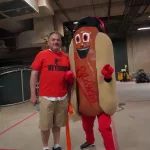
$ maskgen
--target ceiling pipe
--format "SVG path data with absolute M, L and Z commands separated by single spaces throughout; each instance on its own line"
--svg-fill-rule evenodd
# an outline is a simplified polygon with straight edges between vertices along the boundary
M 110 18 L 111 6 L 112 2 L 113 1 L 109 0 L 108 9 L 108 23 Z
M 92 0 L 92 5 L 94 12 L 95 17 L 96 15 L 96 13 L 94 4 L 94 0 Z
M 69 21 L 71 21 L 70 17 L 68 15 L 63 8 L 58 0 L 54 0 L 54 1 L 61 11 L 67 19 Z
M 0 38 L 0 40 L 5 40 L 10 39 L 14 39 L 18 36 L 8 36 L 10 37 L 6 37 Z
M 118 28 L 117 35 L 118 36 L 125 36 L 125 35 L 130 28 L 132 26 L 133 22 L 137 16 L 137 15 L 142 5 L 144 2 L 144 0 L 140 1 L 142 0 L 134 0 L 130 1 L 130 3 L 131 4 L 130 6 L 129 6 L 128 5 L 129 9 L 127 13 L 122 21 L 122 22 Z M 131 5 L 136 5 L 138 4 L 141 5 L 141 6 L 137 6 L 132 8 L 131 6 L 130 8 Z
M 83 10 L 81 9 L 87 9 L 92 7 L 92 5 L 90 4 L 88 5 L 79 6 L 68 8 L 67 8 L 64 10 L 68 12 L 71 11 L 72 12 L 74 10 L 79 9 Z M 94 4 L 94 7 L 97 8 L 101 9 L 101 7 L 104 7 L 102 6 L 107 7 L 108 6 L 108 2 L 104 2 L 99 4 Z M 118 5 L 118 4 L 122 5 L 125 3 L 122 1 L 118 1 L 116 2 L 112 2 L 113 5 Z M 55 12 L 59 13 L 61 11 L 57 10 Z
M 141 17 L 145 12 L 146 11 L 150 4 L 147 4 L 143 10 L 137 17 Z
M 146 5 L 142 12 L 138 15 L 137 16 L 136 18 L 141 17 L 147 9 L 149 7 L 149 3 L 148 5 Z M 133 24 L 132 23 L 130 27 L 127 32 L 128 34 L 132 28 Z

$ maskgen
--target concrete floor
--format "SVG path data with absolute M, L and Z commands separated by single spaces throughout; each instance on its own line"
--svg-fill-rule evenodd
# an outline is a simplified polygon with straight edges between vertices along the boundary
M 120 107 L 113 117 L 113 121 L 112 125 L 114 133 L 114 138 L 120 150 L 150 150 L 150 98 L 149 94 L 150 90 L 150 84 L 145 84 L 123 83 L 117 83 L 117 89 L 119 101 L 120 104 L 124 104 L 121 109 Z M 38 113 L 36 113 L 35 108 L 28 101 L 27 103 L 6 107 L 0 108 L 0 150 L 8 149 L 13 150 L 11 149 L 20 150 L 42 150 L 42 146 L 39 129 L 38 128 Z M 79 150 L 79 145 L 85 141 L 84 133 L 81 126 L 81 122 L 79 121 L 75 123 L 70 123 L 71 132 L 72 140 L 72 150 Z M 102 139 L 97 129 L 97 120 L 95 123 L 95 130 L 96 144 L 97 150 L 104 150 Z M 64 127 L 61 132 L 61 143 L 62 147 L 66 150 L 65 131 Z M 49 146 L 51 147 L 53 143 L 51 136 Z

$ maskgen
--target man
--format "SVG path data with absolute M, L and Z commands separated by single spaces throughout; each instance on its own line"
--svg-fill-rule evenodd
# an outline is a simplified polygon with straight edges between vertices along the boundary
M 48 146 L 48 142 L 50 135 L 50 129 L 52 129 L 52 131 L 54 139 L 54 146 L 51 150 L 61 150 L 61 148 L 59 144 L 60 142 L 60 128 L 65 126 L 68 113 L 68 108 L 69 100 L 68 102 L 67 81 L 66 73 L 67 74 L 70 67 L 69 59 L 67 55 L 63 52 L 61 50 L 62 43 L 61 40 L 61 35 L 57 32 L 53 32 L 49 35 L 48 39 L 48 43 L 49 49 L 44 50 L 38 53 L 36 57 L 31 66 L 32 69 L 30 81 L 31 95 L 30 101 L 34 106 L 38 101 L 40 108 L 40 118 L 39 127 L 41 130 L 41 134 L 43 145 L 43 150 L 49 150 Z M 37 100 L 35 89 L 39 73 L 40 74 L 39 91 L 39 100 Z

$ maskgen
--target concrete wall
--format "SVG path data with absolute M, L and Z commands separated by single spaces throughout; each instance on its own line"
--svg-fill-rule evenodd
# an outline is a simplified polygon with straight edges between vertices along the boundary
M 44 45 L 44 39 L 48 39 L 47 38 L 50 32 L 53 32 L 55 30 L 59 32 L 64 36 L 63 23 L 55 16 L 45 16 L 47 17 L 42 17 L 34 18 L 34 30 L 27 31 L 23 32 L 17 37 L 16 41 L 16 45 L 18 49 L 22 48 L 37 47 L 43 47 Z
M 59 32 L 63 37 L 64 35 L 63 22 L 56 17 L 58 16 L 53 16 L 54 28 L 54 30 Z
M 137 70 L 142 68 L 143 69 L 147 72 L 150 72 L 150 32 L 148 31 L 141 31 L 127 37 L 127 48 L 128 60 L 129 70 L 130 74 L 132 72 L 138 71 Z
M 44 39 L 48 36 L 50 32 L 54 31 L 53 18 L 52 16 L 47 16 L 49 17 L 43 17 L 35 18 L 34 21 L 34 30 L 22 32 L 17 38 L 16 40 L 16 44 L 17 48 L 26 48 L 33 47 L 42 46 L 43 42 L 44 44 Z
M 120 73 L 121 69 L 122 69 L 126 66 L 124 65 L 128 65 L 127 50 L 126 44 L 126 40 L 124 39 L 115 39 L 111 42 L 113 42 L 114 56 L 115 64 L 115 68 L 116 78 L 119 71 Z
M 25 0 L 26 4 L 27 3 L 34 9 L 38 12 L 39 12 L 38 1 L 39 0 Z

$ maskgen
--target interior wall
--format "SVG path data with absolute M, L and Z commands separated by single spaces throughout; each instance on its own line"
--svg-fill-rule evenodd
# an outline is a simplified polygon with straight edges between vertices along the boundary
M 53 16 L 47 16 L 49 17 L 44 17 L 34 18 L 34 31 L 35 29 L 37 39 L 41 40 L 42 43 L 43 41 L 44 40 L 42 39 L 47 38 L 47 36 L 48 36 L 50 32 L 54 31 L 54 29 Z
M 63 37 L 64 35 L 64 33 L 63 22 L 56 17 L 58 16 L 53 16 L 54 28 L 54 30 L 59 32 Z
M 132 72 L 136 72 L 137 70 L 142 68 L 143 69 L 147 72 L 150 72 L 150 66 L 149 68 L 150 64 L 150 32 L 148 31 L 140 31 L 135 34 L 133 34 L 127 37 L 127 48 L 128 58 L 129 66 L 129 70 L 130 74 Z
M 7 51 L 9 49 L 11 52 L 16 46 L 16 41 L 14 37 L 13 39 L 14 34 L 6 30 L 2 29 L 0 29 L 0 56 L 2 51 Z M 3 38 L 5 37 L 13 37 L 11 38 Z
M 38 1 L 36 0 L 23 0 L 27 3 L 38 12 L 39 12 L 38 3 Z
M 43 42 L 44 44 L 44 39 L 47 39 L 47 35 L 48 36 L 50 32 L 54 31 L 53 17 L 51 16 L 47 16 L 49 17 L 44 17 L 34 18 L 34 30 L 31 30 L 23 32 L 19 35 L 18 36 L 16 40 L 16 45 L 18 49 L 21 48 L 27 48 L 31 47 L 42 46 Z
M 127 51 L 126 40 L 124 39 L 114 39 L 113 41 L 112 39 L 114 52 L 115 67 L 115 73 L 117 78 L 118 71 L 119 73 L 121 70 L 122 69 L 126 66 L 124 65 L 128 65 Z
M 29 64 L 30 65 L 34 59 L 37 54 L 41 51 L 41 48 L 40 47 L 37 47 L 33 48 L 29 48 L 21 49 L 20 51 L 8 52 L 10 51 L 6 52 L 1 52 L 0 55 L 0 67 L 4 66 L 17 65 L 25 65 Z

